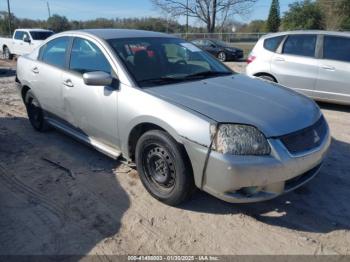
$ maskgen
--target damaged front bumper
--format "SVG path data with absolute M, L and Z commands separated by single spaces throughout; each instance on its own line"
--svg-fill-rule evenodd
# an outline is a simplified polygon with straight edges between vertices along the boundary
M 226 154 L 222 154 L 212 150 L 206 160 L 206 164 L 203 168 L 203 172 L 202 179 L 198 179 L 199 175 L 196 169 L 194 171 L 197 186 L 203 190 L 216 197 L 225 201 L 235 203 L 247 203 L 268 200 L 295 189 L 301 186 L 313 178 L 319 172 L 324 158 L 329 148 L 331 139 L 329 131 L 329 129 L 320 145 L 312 150 L 296 155 L 291 154 L 279 139 L 267 139 L 272 149 L 270 156 L 241 156 Z M 194 155 L 203 161 L 204 159 L 204 150 L 199 150 L 197 145 L 196 153 L 192 151 L 190 155 L 191 160 Z

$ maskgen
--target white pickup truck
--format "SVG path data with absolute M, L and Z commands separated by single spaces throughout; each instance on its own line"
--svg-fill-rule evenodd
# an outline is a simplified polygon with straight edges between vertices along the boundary
M 1 49 L 3 53 L 3 57 L 6 59 L 12 59 L 14 55 L 18 55 L 16 56 L 27 54 L 31 52 L 42 43 L 45 39 L 54 34 L 54 32 L 50 30 L 40 29 L 17 29 L 14 33 L 12 38 L 0 38 L 0 43 Z

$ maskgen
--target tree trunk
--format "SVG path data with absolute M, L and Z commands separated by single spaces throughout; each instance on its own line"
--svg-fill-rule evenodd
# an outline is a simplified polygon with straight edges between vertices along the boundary
M 213 0 L 212 3 L 212 16 L 211 20 L 210 33 L 214 33 L 215 31 L 216 20 L 217 8 L 217 0 Z

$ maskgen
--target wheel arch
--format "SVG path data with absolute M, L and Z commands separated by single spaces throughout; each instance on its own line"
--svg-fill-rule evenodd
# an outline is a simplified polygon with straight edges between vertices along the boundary
M 260 77 L 261 76 L 268 76 L 274 79 L 275 82 L 278 83 L 278 81 L 276 77 L 270 73 L 262 72 L 258 72 L 260 73 L 256 73 L 252 76 Z
M 154 121 L 147 120 L 149 121 L 145 121 L 139 122 L 134 124 L 128 133 L 127 140 L 127 146 L 126 144 L 127 152 L 127 157 L 134 161 L 135 157 L 135 151 L 137 142 L 142 135 L 148 131 L 153 130 L 160 130 L 165 132 L 169 134 L 174 140 L 180 144 L 182 144 L 182 142 L 181 138 L 173 128 L 172 128 L 167 124 L 159 120 L 152 120 Z
M 21 91 L 20 89 L 21 95 L 23 102 L 27 102 L 25 100 L 27 92 L 32 89 L 28 86 L 26 85 L 24 85 L 23 87 L 22 85 Z

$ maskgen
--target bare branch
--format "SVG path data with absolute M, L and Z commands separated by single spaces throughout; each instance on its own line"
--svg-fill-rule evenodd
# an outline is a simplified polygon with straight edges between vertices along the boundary
M 151 0 L 153 5 L 166 12 L 174 16 L 179 16 L 188 14 L 189 17 L 193 17 L 198 19 L 202 21 L 206 24 L 208 32 L 214 32 L 217 21 L 221 21 L 223 25 L 228 17 L 236 15 L 244 15 L 250 13 L 253 6 L 257 0 L 188 0 L 188 6 L 187 4 L 187 0 Z

